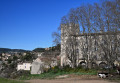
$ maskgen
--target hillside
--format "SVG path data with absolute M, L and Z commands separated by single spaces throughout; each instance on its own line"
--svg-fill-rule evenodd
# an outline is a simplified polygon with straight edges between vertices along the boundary
M 4 48 L 0 48 L 0 53 L 5 52 L 25 52 L 29 50 L 18 49 L 14 49 Z
M 45 48 L 36 48 L 32 51 L 37 52 L 44 52 L 45 50 Z

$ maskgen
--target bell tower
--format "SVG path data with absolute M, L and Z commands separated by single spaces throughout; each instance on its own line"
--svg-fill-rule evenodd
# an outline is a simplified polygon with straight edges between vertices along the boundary
M 61 59 L 61 66 L 65 65 L 69 65 L 66 63 L 71 62 L 68 60 L 67 54 L 68 55 L 66 52 L 67 52 L 68 49 L 69 51 L 69 47 L 67 47 L 68 42 L 68 38 L 74 35 L 79 35 L 80 31 L 79 28 L 79 24 L 71 23 L 69 24 L 61 24 L 61 55 L 60 53 Z M 67 62 L 67 61 L 68 61 L 68 62 Z

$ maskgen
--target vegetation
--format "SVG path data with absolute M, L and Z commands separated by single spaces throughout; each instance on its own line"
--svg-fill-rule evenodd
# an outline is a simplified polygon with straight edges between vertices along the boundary
M 91 75 L 89 76 L 96 75 L 97 76 L 98 71 L 101 72 L 106 72 L 109 70 L 103 69 L 91 69 L 78 67 L 76 68 L 71 68 L 68 66 L 63 67 L 65 68 L 60 68 L 57 66 L 55 67 L 50 69 L 44 73 L 40 74 L 36 74 L 32 75 L 31 74 L 23 75 L 18 78 L 19 80 L 23 80 L 38 79 L 54 79 L 58 76 L 63 75 L 80 75 L 78 76 L 83 75 L 87 75 L 85 76 Z M 117 75 L 114 75 L 116 71 L 114 70 L 112 70 L 111 73 L 112 74 L 115 76 L 110 76 L 105 79 L 107 80 L 120 82 L 120 76 L 116 74 Z
M 29 53 L 31 52 L 26 52 L 26 55 L 21 57 L 21 60 L 24 61 L 31 61 L 36 58 L 36 55 Z
M 58 66 L 55 67 L 50 69 L 46 72 L 41 74 L 33 75 L 24 75 L 19 78 L 20 80 L 24 80 L 37 79 L 54 79 L 56 76 L 69 74 L 84 75 L 97 75 L 97 70 L 93 69 L 89 69 L 77 68 L 71 68 L 67 66 L 63 68 L 59 68 Z
M 44 52 L 45 50 L 45 48 L 36 48 L 32 51 L 37 52 Z
M 12 80 L 3 78 L 0 78 L 0 83 L 26 83 L 22 81 L 20 81 Z
M 113 77 L 108 77 L 107 79 L 114 82 L 114 81 L 120 83 L 120 76 L 115 76 Z
M 61 47 L 60 48 L 60 44 L 58 44 L 52 47 L 48 47 L 51 48 L 47 51 L 60 51 Z
M 27 50 L 19 49 L 14 49 L 4 48 L 0 48 L 0 53 L 13 52 L 27 52 Z
M 99 0 L 102 2 L 98 3 L 90 4 L 80 6 L 80 7 L 75 8 L 71 8 L 67 15 L 63 16 L 61 19 L 60 27 L 58 29 L 59 31 L 53 33 L 54 40 L 53 42 L 57 44 L 60 43 L 60 36 L 61 35 L 65 37 L 61 39 L 62 40 L 66 37 L 70 39 L 67 39 L 67 44 L 63 47 L 71 48 L 69 49 L 63 49 L 66 51 L 68 58 L 71 62 L 74 68 L 75 67 L 76 67 L 77 60 L 79 52 L 76 52 L 76 46 L 80 47 L 80 49 L 82 49 L 84 59 L 85 58 L 87 65 L 88 68 L 91 68 L 91 62 L 93 62 L 97 58 L 96 55 L 94 57 L 94 51 L 100 53 L 102 60 L 106 61 L 108 66 L 111 67 L 112 67 L 114 62 L 118 59 L 120 52 L 120 44 L 119 40 L 118 33 L 120 33 L 120 0 Z M 80 46 L 77 45 L 78 41 L 75 38 L 79 36 L 84 36 L 85 38 L 85 44 L 79 44 Z M 95 48 L 93 48 L 93 40 L 96 43 L 94 44 Z M 102 39 L 97 36 L 101 34 Z M 70 28 L 67 28 L 71 26 L 72 23 L 72 28 L 68 29 Z M 62 32 L 63 33 L 59 34 L 61 31 L 59 30 L 62 30 Z M 79 35 L 76 34 L 76 32 L 79 32 Z M 90 33 L 94 33 L 94 36 L 92 34 Z M 76 28 L 79 27 L 79 30 Z M 73 37 L 70 36 L 73 35 Z M 67 36 L 66 34 L 67 32 Z M 97 34 L 98 33 L 100 34 Z M 94 40 L 93 39 L 94 37 Z

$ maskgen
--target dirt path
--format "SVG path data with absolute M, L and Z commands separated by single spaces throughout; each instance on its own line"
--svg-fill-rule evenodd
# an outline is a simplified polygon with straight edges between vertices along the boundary
M 95 76 L 90 77 L 88 76 L 83 77 L 85 76 L 78 76 L 80 77 L 76 76 L 70 76 L 69 78 L 59 79 L 51 79 L 53 80 L 43 79 L 44 80 L 40 79 L 34 79 L 26 81 L 26 82 L 33 83 L 114 83 L 116 82 L 112 82 L 102 79 L 101 79 Z
M 35 80 L 30 80 L 26 82 L 33 83 L 114 83 L 116 82 L 111 82 L 103 80 L 81 80 L 77 79 L 73 80 L 69 79 L 70 80 L 66 79 L 68 80 L 64 79 L 63 81 L 63 79 L 55 80 L 46 80 L 34 79 Z
M 102 80 L 68 80 L 70 81 L 66 80 L 42 80 L 36 79 L 38 80 L 31 80 L 27 82 L 34 83 L 116 83 L 114 82 L 110 82 Z

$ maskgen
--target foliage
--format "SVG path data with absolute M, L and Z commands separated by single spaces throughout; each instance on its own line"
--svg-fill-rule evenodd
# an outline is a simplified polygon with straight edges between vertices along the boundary
M 96 75 L 97 74 L 97 70 L 93 69 L 89 69 L 75 68 L 71 68 L 67 66 L 63 67 L 65 68 L 60 68 L 57 66 L 53 68 L 51 68 L 46 72 L 41 74 L 33 75 L 24 75 L 19 78 L 19 79 L 23 80 L 36 79 L 52 79 L 56 77 L 57 76 L 61 75 L 70 74 L 83 75 Z
M 7 60 L 9 64 L 11 63 L 12 59 L 8 58 L 10 59 Z
M 3 78 L 0 78 L 0 83 L 26 83 L 22 81 L 20 81 L 12 80 Z
M 12 67 L 12 69 L 15 68 L 16 68 L 17 64 L 18 63 L 13 63 L 9 65 L 11 69 Z
M 28 54 L 27 52 L 25 56 L 22 56 L 22 59 L 21 57 L 22 61 L 32 61 L 32 59 L 34 55 L 28 52 Z
M 21 76 L 25 76 L 23 75 L 27 76 L 30 75 L 30 71 L 21 70 L 19 71 L 15 71 L 10 74 L 10 78 L 15 79 L 20 77 Z
M 18 57 L 17 56 L 13 56 L 13 59 L 14 61 L 18 59 Z
M 57 51 L 55 50 L 60 51 L 60 44 L 55 45 L 57 46 L 49 47 L 50 48 L 49 51 Z
M 44 52 L 45 50 L 45 48 L 36 48 L 32 51 L 37 52 Z

